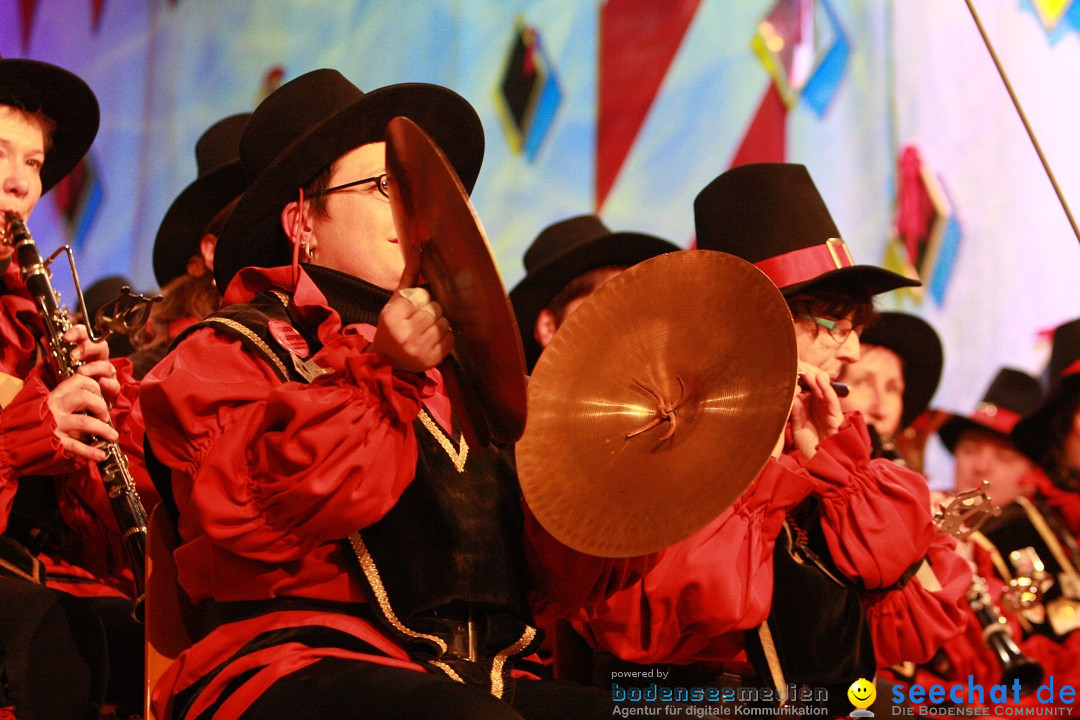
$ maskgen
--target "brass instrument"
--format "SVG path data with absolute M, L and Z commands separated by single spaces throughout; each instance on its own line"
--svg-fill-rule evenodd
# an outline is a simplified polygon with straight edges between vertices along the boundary
M 52 286 L 49 265 L 56 254 L 47 261 L 43 260 L 22 218 L 14 213 L 5 211 L 2 237 L 4 242 L 13 246 L 27 287 L 37 306 L 45 331 L 45 341 L 48 353 L 47 361 L 60 380 L 73 375 L 83 363 L 70 357 L 71 345 L 62 337 L 72 325 L 66 309 L 60 305 L 58 294 Z M 147 519 L 125 457 L 117 443 L 94 438 L 93 446 L 106 452 L 106 458 L 97 464 L 121 533 L 125 557 L 133 573 L 136 591 L 133 618 L 142 622 L 144 596 Z M 67 251 L 80 301 L 82 294 L 69 247 L 65 246 L 56 253 Z
M 1031 694 L 1041 685 L 1044 677 L 1044 669 L 1040 663 L 1023 653 L 1012 637 L 1006 621 L 989 593 L 986 580 L 976 572 L 972 561 L 973 579 L 966 596 L 970 607 L 983 630 L 982 637 L 998 662 L 1001 669 L 1001 683 L 1010 686 L 1018 680 L 1022 697 Z M 986 491 L 990 485 L 985 479 L 979 488 L 960 493 L 936 513 L 934 519 L 942 531 L 964 540 L 991 518 L 1001 514 L 1001 509 L 992 505 Z

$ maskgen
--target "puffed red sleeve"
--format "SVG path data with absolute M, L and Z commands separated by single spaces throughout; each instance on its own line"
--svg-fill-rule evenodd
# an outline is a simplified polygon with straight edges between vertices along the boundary
M 901 588 L 869 595 L 866 600 L 867 617 L 873 637 L 878 666 L 887 667 L 906 661 L 920 663 L 928 661 L 942 645 L 964 632 L 968 619 L 966 593 L 971 584 L 972 574 L 968 560 L 956 552 L 956 540 L 950 536 L 937 534 L 925 559 L 940 588 L 924 586 L 918 574 Z
M 931 518 L 928 484 L 922 476 L 888 460 L 870 458 L 870 439 L 861 416 L 856 413 L 847 416 L 839 431 L 822 442 L 813 458 L 808 459 L 799 454 L 795 455 L 815 480 L 814 491 L 821 499 L 823 533 L 838 569 L 850 578 L 859 580 L 865 588 L 872 590 L 887 587 L 897 582 L 906 571 L 926 554 L 935 533 Z
M 246 353 L 239 342 L 203 328 L 188 338 L 142 382 L 143 413 L 155 420 L 146 428 L 159 459 L 172 468 L 177 501 L 210 538 L 231 553 L 267 562 L 282 563 L 300 559 L 313 548 L 348 535 L 379 520 L 394 504 L 414 475 L 417 449 L 411 423 L 419 411 L 422 376 L 395 372 L 382 357 L 366 352 L 367 340 L 357 335 L 341 335 L 317 354 L 314 361 L 332 371 L 310 384 L 280 381 L 267 364 Z M 193 478 L 188 499 L 175 482 L 178 473 Z
M 26 379 L 23 388 L 0 413 L 0 533 L 5 530 L 20 476 L 45 474 L 52 475 L 72 470 L 78 464 L 63 449 L 59 439 L 55 434 L 56 422 L 48 406 L 48 390 L 35 368 Z
M 575 616 L 574 626 L 594 646 L 636 663 L 665 662 L 681 663 L 723 660 L 733 652 L 727 634 L 759 625 L 767 617 L 773 592 L 772 559 L 774 544 L 787 512 L 810 493 L 811 479 L 790 459 L 771 460 L 735 504 L 697 534 L 667 550 L 656 566 L 639 582 Z

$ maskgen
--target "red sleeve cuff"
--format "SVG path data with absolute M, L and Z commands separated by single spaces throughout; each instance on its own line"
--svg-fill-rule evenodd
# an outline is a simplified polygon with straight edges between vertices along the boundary
M 827 486 L 814 488 L 818 491 L 827 490 L 829 486 L 843 486 L 851 478 L 857 477 L 857 472 L 868 464 L 871 458 L 871 445 L 869 436 L 861 416 L 857 414 L 849 414 L 839 428 L 838 432 L 822 441 L 813 457 L 808 459 L 800 453 L 794 453 L 795 458 L 813 477 L 821 479 L 818 484 Z
M 0 457 L 17 475 L 36 474 L 50 474 L 71 469 L 70 458 L 64 453 L 59 438 L 55 435 L 56 422 L 48 406 L 48 391 L 36 368 L 26 379 L 26 384 L 0 415 Z
M 377 353 L 367 352 L 368 341 L 361 334 L 348 334 L 322 349 L 316 357 L 316 363 L 337 372 L 329 377 L 330 382 L 342 382 L 347 379 L 357 385 L 364 384 L 382 399 L 400 422 L 411 422 L 419 413 L 421 398 L 431 381 L 423 374 L 396 371 L 388 361 Z

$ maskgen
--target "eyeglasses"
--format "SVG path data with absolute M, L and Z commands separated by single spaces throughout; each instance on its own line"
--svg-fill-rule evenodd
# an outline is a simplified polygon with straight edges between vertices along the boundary
M 374 183 L 382 197 L 389 200 L 389 185 L 387 173 L 383 173 L 375 176 L 332 187 L 310 195 L 310 197 L 316 197 L 329 194 L 359 186 L 368 183 Z
M 820 326 L 826 329 L 832 338 L 839 344 L 843 344 L 851 335 L 856 330 L 852 322 L 848 319 L 834 320 L 820 317 L 800 312 L 799 317 L 811 320 Z

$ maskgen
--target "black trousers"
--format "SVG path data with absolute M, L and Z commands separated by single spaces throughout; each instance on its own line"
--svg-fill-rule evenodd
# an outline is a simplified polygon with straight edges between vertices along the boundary
M 18 578 L 0 577 L 0 695 L 5 697 L 0 703 L 12 704 L 19 720 L 80 720 L 99 717 L 105 693 L 108 674 L 108 658 L 102 622 L 92 607 L 78 598 Z
M 616 706 L 609 691 L 560 681 L 522 680 L 512 683 L 505 699 L 497 699 L 481 688 L 454 682 L 440 675 L 328 657 L 277 682 L 244 713 L 243 720 L 323 720 L 327 718 L 342 720 L 584 720 L 592 718 L 612 718 Z

